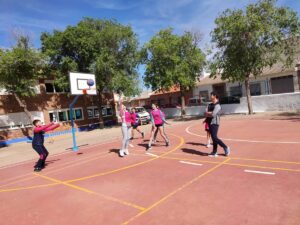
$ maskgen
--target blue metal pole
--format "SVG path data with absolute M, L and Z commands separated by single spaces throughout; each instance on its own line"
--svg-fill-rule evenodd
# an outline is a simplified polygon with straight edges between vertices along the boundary
M 76 130 L 74 126 L 73 112 L 73 108 L 79 97 L 79 95 L 77 95 L 73 100 L 69 106 L 70 110 L 71 121 L 72 129 L 73 145 L 73 150 L 74 152 L 78 151 L 78 147 L 76 141 L 76 136 L 75 134 Z

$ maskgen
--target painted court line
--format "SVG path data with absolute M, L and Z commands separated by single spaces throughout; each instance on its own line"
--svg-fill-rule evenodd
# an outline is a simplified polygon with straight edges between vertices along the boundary
M 129 146 L 133 148 L 135 146 L 133 144 L 129 144 Z
M 244 170 L 244 172 L 251 173 L 263 174 L 268 175 L 275 175 L 275 173 L 271 172 L 258 171 L 252 170 Z
M 12 164 L 4 166 L 0 166 L 0 170 L 9 168 L 17 166 L 26 164 L 28 163 L 37 161 L 37 159 L 30 159 L 25 161 Z M 119 140 L 117 138 L 110 141 L 101 143 L 94 144 L 86 146 L 80 148 L 80 150 L 83 150 L 88 148 L 92 148 L 98 146 L 100 146 L 106 144 L 110 144 L 115 142 Z M 48 158 L 48 160 L 52 158 L 53 157 L 61 155 L 73 153 L 76 154 L 78 154 L 73 152 L 75 151 L 70 150 L 70 151 L 53 154 L 50 154 Z
M 150 153 L 146 153 L 147 155 L 155 157 L 158 157 L 158 155 Z
M 203 173 L 200 174 L 200 175 L 189 181 L 180 187 L 171 192 L 167 195 L 162 198 L 150 206 L 133 217 L 123 223 L 122 224 L 122 225 L 126 225 L 133 221 L 144 214 L 148 212 L 162 203 L 169 198 L 173 196 L 177 193 L 189 186 L 197 181 L 201 178 L 214 171 L 223 165 L 231 159 L 229 158 L 225 160 L 217 164 L 217 165 Z
M 203 164 L 194 163 L 186 161 L 180 161 L 180 163 L 192 165 L 198 166 L 202 166 Z
M 183 138 L 179 136 L 172 134 L 174 136 L 178 138 L 179 138 L 180 142 L 176 147 L 165 153 L 157 157 L 153 158 L 137 163 L 123 167 L 113 170 L 105 172 L 99 173 L 92 175 L 79 178 L 65 181 L 65 182 L 70 183 L 84 180 L 93 178 L 98 177 L 115 173 L 132 168 L 148 163 L 163 157 L 175 151 L 182 146 L 185 142 Z
M 268 141 L 252 140 L 237 139 L 223 138 L 222 139 L 222 140 L 238 142 L 256 143 L 273 144 L 300 144 L 300 142 L 288 141 Z M 188 133 L 188 134 L 204 138 L 206 138 L 206 135 L 201 135 L 194 133 L 189 130 L 191 128 L 196 125 L 192 125 L 190 126 L 185 129 L 186 133 Z
M 101 194 L 85 188 L 81 187 L 77 185 L 66 183 L 60 180 L 39 174 L 34 174 L 39 177 L 40 177 L 49 181 L 55 182 L 55 184 L 61 184 L 67 186 L 76 190 L 78 190 L 89 194 L 93 194 L 101 197 L 107 200 L 108 200 L 122 204 L 128 206 L 135 208 L 141 211 L 144 210 L 145 210 L 145 208 L 129 202 L 115 198 Z

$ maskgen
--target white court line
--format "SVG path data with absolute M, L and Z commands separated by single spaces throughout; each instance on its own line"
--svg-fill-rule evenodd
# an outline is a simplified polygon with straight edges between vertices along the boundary
M 198 166 L 202 166 L 203 164 L 194 163 L 185 161 L 180 161 L 180 163 L 192 165 Z
M 133 148 L 134 146 L 135 145 L 129 144 L 129 146 Z
M 243 142 L 254 143 L 258 143 L 275 144 L 300 144 L 300 142 L 283 141 L 267 141 L 251 140 L 236 139 L 222 138 L 221 137 L 222 140 L 238 142 Z M 192 125 L 188 127 L 185 130 L 187 133 L 192 135 L 205 138 L 207 137 L 206 135 L 202 135 L 196 134 L 188 130 L 190 129 L 190 128 L 194 126 L 195 125 Z
M 158 157 L 159 156 L 151 153 L 145 153 L 150 156 Z
M 251 173 L 263 174 L 268 175 L 275 175 L 275 173 L 271 172 L 258 171 L 252 170 L 244 170 L 244 172 Z

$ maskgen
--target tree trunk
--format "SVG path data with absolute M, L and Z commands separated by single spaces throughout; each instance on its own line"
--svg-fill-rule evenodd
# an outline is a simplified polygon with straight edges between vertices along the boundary
M 186 114 L 185 109 L 185 100 L 184 91 L 182 90 L 180 91 L 181 97 L 181 116 L 183 119 Z
M 20 97 L 19 98 L 18 94 L 13 92 L 13 94 L 18 103 L 20 107 L 22 107 L 25 113 L 29 119 L 30 123 L 32 120 L 32 114 L 31 114 L 29 110 L 28 112 L 27 106 L 28 105 L 24 104 Z
M 246 93 L 247 99 L 248 108 L 248 112 L 250 115 L 254 113 L 253 112 L 252 100 L 250 88 L 250 84 L 249 80 L 250 80 L 249 76 L 247 76 L 245 82 Z
M 104 122 L 102 112 L 102 107 L 103 103 L 102 98 L 102 91 L 100 90 L 98 90 L 98 99 L 97 104 L 98 102 L 99 119 L 99 128 L 102 129 L 104 128 Z

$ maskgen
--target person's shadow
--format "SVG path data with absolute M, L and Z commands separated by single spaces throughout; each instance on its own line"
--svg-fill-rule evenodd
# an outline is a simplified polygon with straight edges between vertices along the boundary
M 190 142 L 185 143 L 188 144 L 198 146 L 205 146 L 206 148 L 206 145 L 202 143 Z
M 180 149 L 185 153 L 196 155 L 204 156 L 208 156 L 208 153 L 199 151 L 193 149 L 185 148 Z

